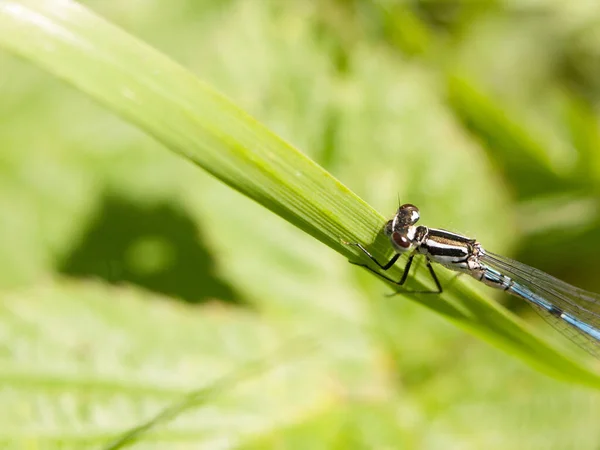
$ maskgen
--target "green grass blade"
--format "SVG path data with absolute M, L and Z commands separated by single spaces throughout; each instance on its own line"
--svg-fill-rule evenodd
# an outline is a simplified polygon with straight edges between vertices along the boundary
M 156 51 L 76 3 L 39 1 L 27 2 L 3 1 L 0 5 L 0 46 L 27 59 L 69 83 L 156 138 L 167 147 L 203 168 L 221 180 L 264 206 L 348 258 L 362 258 L 354 249 L 342 244 L 341 240 L 373 243 L 370 248 L 378 259 L 384 260 L 390 246 L 379 232 L 385 219 L 323 169 L 184 69 Z M 546 373 L 565 380 L 600 387 L 600 377 L 527 330 L 515 319 L 458 281 L 440 300 L 433 301 L 428 297 L 417 297 L 417 301 Z M 395 268 L 391 275 L 399 276 L 400 268 Z

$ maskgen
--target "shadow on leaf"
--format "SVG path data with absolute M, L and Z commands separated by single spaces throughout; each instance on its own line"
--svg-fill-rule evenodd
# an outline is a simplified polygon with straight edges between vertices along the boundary
M 199 303 L 214 300 L 236 303 L 242 303 L 232 287 L 216 276 L 214 261 L 205 246 L 197 226 L 183 211 L 169 204 L 147 204 L 136 203 L 114 195 L 106 195 L 103 201 L 99 213 L 84 234 L 80 243 L 61 263 L 59 269 L 62 273 L 76 277 L 97 277 L 114 284 L 127 283 L 192 303 Z

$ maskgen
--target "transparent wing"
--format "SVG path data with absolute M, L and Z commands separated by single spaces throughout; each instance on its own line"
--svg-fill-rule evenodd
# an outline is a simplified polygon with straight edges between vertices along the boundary
M 539 270 L 509 258 L 486 251 L 479 259 L 482 263 L 508 277 L 515 283 L 509 292 L 526 300 L 547 322 L 564 335 L 595 357 L 600 358 L 600 295 L 575 287 Z

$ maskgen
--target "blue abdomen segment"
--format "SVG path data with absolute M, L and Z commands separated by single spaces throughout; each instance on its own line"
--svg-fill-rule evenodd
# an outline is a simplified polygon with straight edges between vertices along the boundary
M 554 305 L 551 302 L 536 294 L 527 288 L 513 281 L 507 291 L 523 299 L 544 310 L 550 315 L 563 321 L 594 339 L 600 342 L 600 330 L 575 317 L 574 315 L 564 312 L 561 308 Z

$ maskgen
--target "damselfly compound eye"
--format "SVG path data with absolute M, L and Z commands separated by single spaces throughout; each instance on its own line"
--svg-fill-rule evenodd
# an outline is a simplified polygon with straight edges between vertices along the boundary
M 392 233 L 392 238 L 394 242 L 394 243 L 400 247 L 407 249 L 411 246 L 411 243 L 409 239 L 405 236 L 397 232 Z
M 414 225 L 420 218 L 419 209 L 415 206 L 411 204 L 404 204 L 398 209 L 397 214 L 397 221 L 398 225 L 403 227 L 408 226 Z

